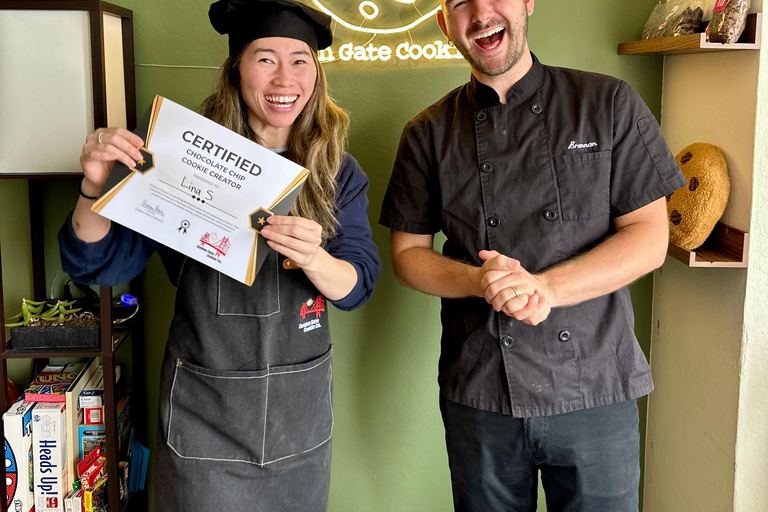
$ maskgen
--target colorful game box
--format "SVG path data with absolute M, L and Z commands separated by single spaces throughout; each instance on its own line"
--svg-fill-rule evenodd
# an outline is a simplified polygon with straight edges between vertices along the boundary
M 20 400 L 13 405 L 3 415 L 5 434 L 5 458 L 7 497 L 7 511 L 12 512 L 29 512 L 34 509 L 32 443 L 32 412 L 36 404 Z
M 79 434 L 80 460 L 84 459 L 92 451 L 99 445 L 106 452 L 105 426 L 103 425 L 79 425 Z M 127 440 L 130 429 L 130 394 L 124 394 L 117 403 L 118 415 L 117 420 L 118 452 Z
M 36 512 L 64 512 L 64 504 L 68 491 L 66 484 L 67 479 L 66 422 L 66 405 L 59 403 L 38 403 L 35 408 L 33 414 L 32 438 L 34 469 L 34 486 L 35 508 Z
M 59 367 L 46 367 L 35 379 L 30 385 L 25 392 L 24 399 L 31 402 L 46 402 L 61 403 L 65 402 L 65 394 L 71 385 L 85 366 L 81 362 L 68 365 L 59 371 L 57 371 Z
M 104 383 L 103 380 L 103 367 L 99 366 L 97 370 L 93 375 L 85 387 L 80 393 L 79 400 L 79 404 L 81 408 L 86 409 L 98 408 L 103 406 Z M 115 378 L 116 384 L 119 384 L 121 375 L 121 369 L 118 364 L 115 368 Z
M 82 489 L 78 489 L 72 491 L 65 501 L 65 512 L 82 512 L 83 508 L 82 502 L 84 493 Z

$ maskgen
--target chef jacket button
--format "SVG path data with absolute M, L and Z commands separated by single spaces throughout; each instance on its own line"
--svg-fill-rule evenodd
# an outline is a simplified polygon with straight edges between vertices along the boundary
M 487 114 L 484 112 L 478 112 L 476 115 L 476 120 L 480 122 L 485 121 L 487 118 Z
M 507 348 L 511 347 L 514 341 L 513 337 L 508 336 L 504 336 L 501 341 L 503 346 Z
M 498 218 L 494 217 L 490 217 L 487 222 L 490 227 L 498 227 L 500 223 L 500 221 Z
M 542 113 L 543 109 L 541 105 L 537 103 L 531 106 L 531 110 L 533 113 L 538 115 L 538 114 Z
M 566 330 L 564 330 L 559 333 L 558 337 L 561 342 L 566 342 L 570 340 L 571 336 L 570 332 Z
M 488 163 L 483 163 L 481 166 L 481 170 L 485 173 L 489 173 L 493 171 L 494 170 L 494 166 L 492 164 Z
M 557 219 L 557 214 L 554 210 L 546 209 L 543 214 L 545 219 L 549 221 L 553 221 Z

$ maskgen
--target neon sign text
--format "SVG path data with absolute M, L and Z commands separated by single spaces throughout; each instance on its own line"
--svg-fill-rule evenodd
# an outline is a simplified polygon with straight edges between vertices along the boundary
M 456 48 L 441 41 L 437 40 L 432 43 L 421 45 L 408 42 L 401 43 L 394 47 L 386 45 L 374 46 L 372 42 L 365 46 L 356 46 L 351 43 L 342 44 L 337 50 L 331 48 L 318 52 L 318 58 L 320 62 L 333 62 L 338 60 L 347 62 L 354 61 L 358 62 L 365 61 L 388 61 L 394 58 L 402 61 L 409 60 L 450 60 L 463 58 Z

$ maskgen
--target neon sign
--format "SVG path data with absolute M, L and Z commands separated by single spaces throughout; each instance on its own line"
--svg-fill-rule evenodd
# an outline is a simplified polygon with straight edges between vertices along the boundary
M 388 45 L 374 46 L 371 42 L 366 46 L 356 46 L 351 43 L 347 43 L 340 46 L 337 53 L 332 48 L 319 52 L 319 62 L 332 62 L 337 60 L 346 61 L 388 61 L 394 58 L 402 61 L 423 59 L 432 60 L 450 60 L 463 58 L 456 48 L 439 40 L 423 45 L 406 42 L 400 43 L 394 48 Z
M 331 16 L 334 22 L 333 26 L 335 41 L 343 41 L 319 53 L 319 59 L 321 63 L 338 62 L 356 62 L 449 61 L 463 58 L 456 48 L 446 40 L 440 31 L 434 18 L 440 7 L 439 0 L 369 0 L 350 2 L 346 0 L 306 0 L 307 3 Z
M 375 28 L 356 25 L 346 21 L 326 7 L 323 3 L 318 0 L 312 0 L 316 7 L 330 16 L 334 21 L 347 28 L 359 32 L 373 34 L 388 34 L 404 32 L 413 28 L 425 21 L 434 17 L 437 12 L 440 8 L 439 2 L 430 9 L 426 14 L 422 14 L 416 5 L 416 0 L 405 1 L 403 0 L 394 0 L 396 3 L 412 5 L 420 17 L 405 25 L 388 28 Z M 377 5 L 371 1 L 364 1 L 359 5 L 358 10 L 363 18 L 367 20 L 372 20 L 377 17 L 380 11 Z M 384 1 L 391 2 L 392 0 L 385 0 Z M 436 2 L 429 2 L 433 4 Z

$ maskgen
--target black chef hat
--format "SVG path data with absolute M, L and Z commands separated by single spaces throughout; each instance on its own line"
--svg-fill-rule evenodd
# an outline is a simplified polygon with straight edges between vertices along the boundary
M 290 0 L 220 0 L 210 5 L 209 18 L 214 28 L 221 34 L 228 34 L 230 54 L 240 53 L 244 46 L 256 39 L 266 37 L 284 37 L 296 39 L 306 42 L 313 50 L 324 49 L 331 45 L 333 37 L 330 27 L 331 17 L 320 11 Z

